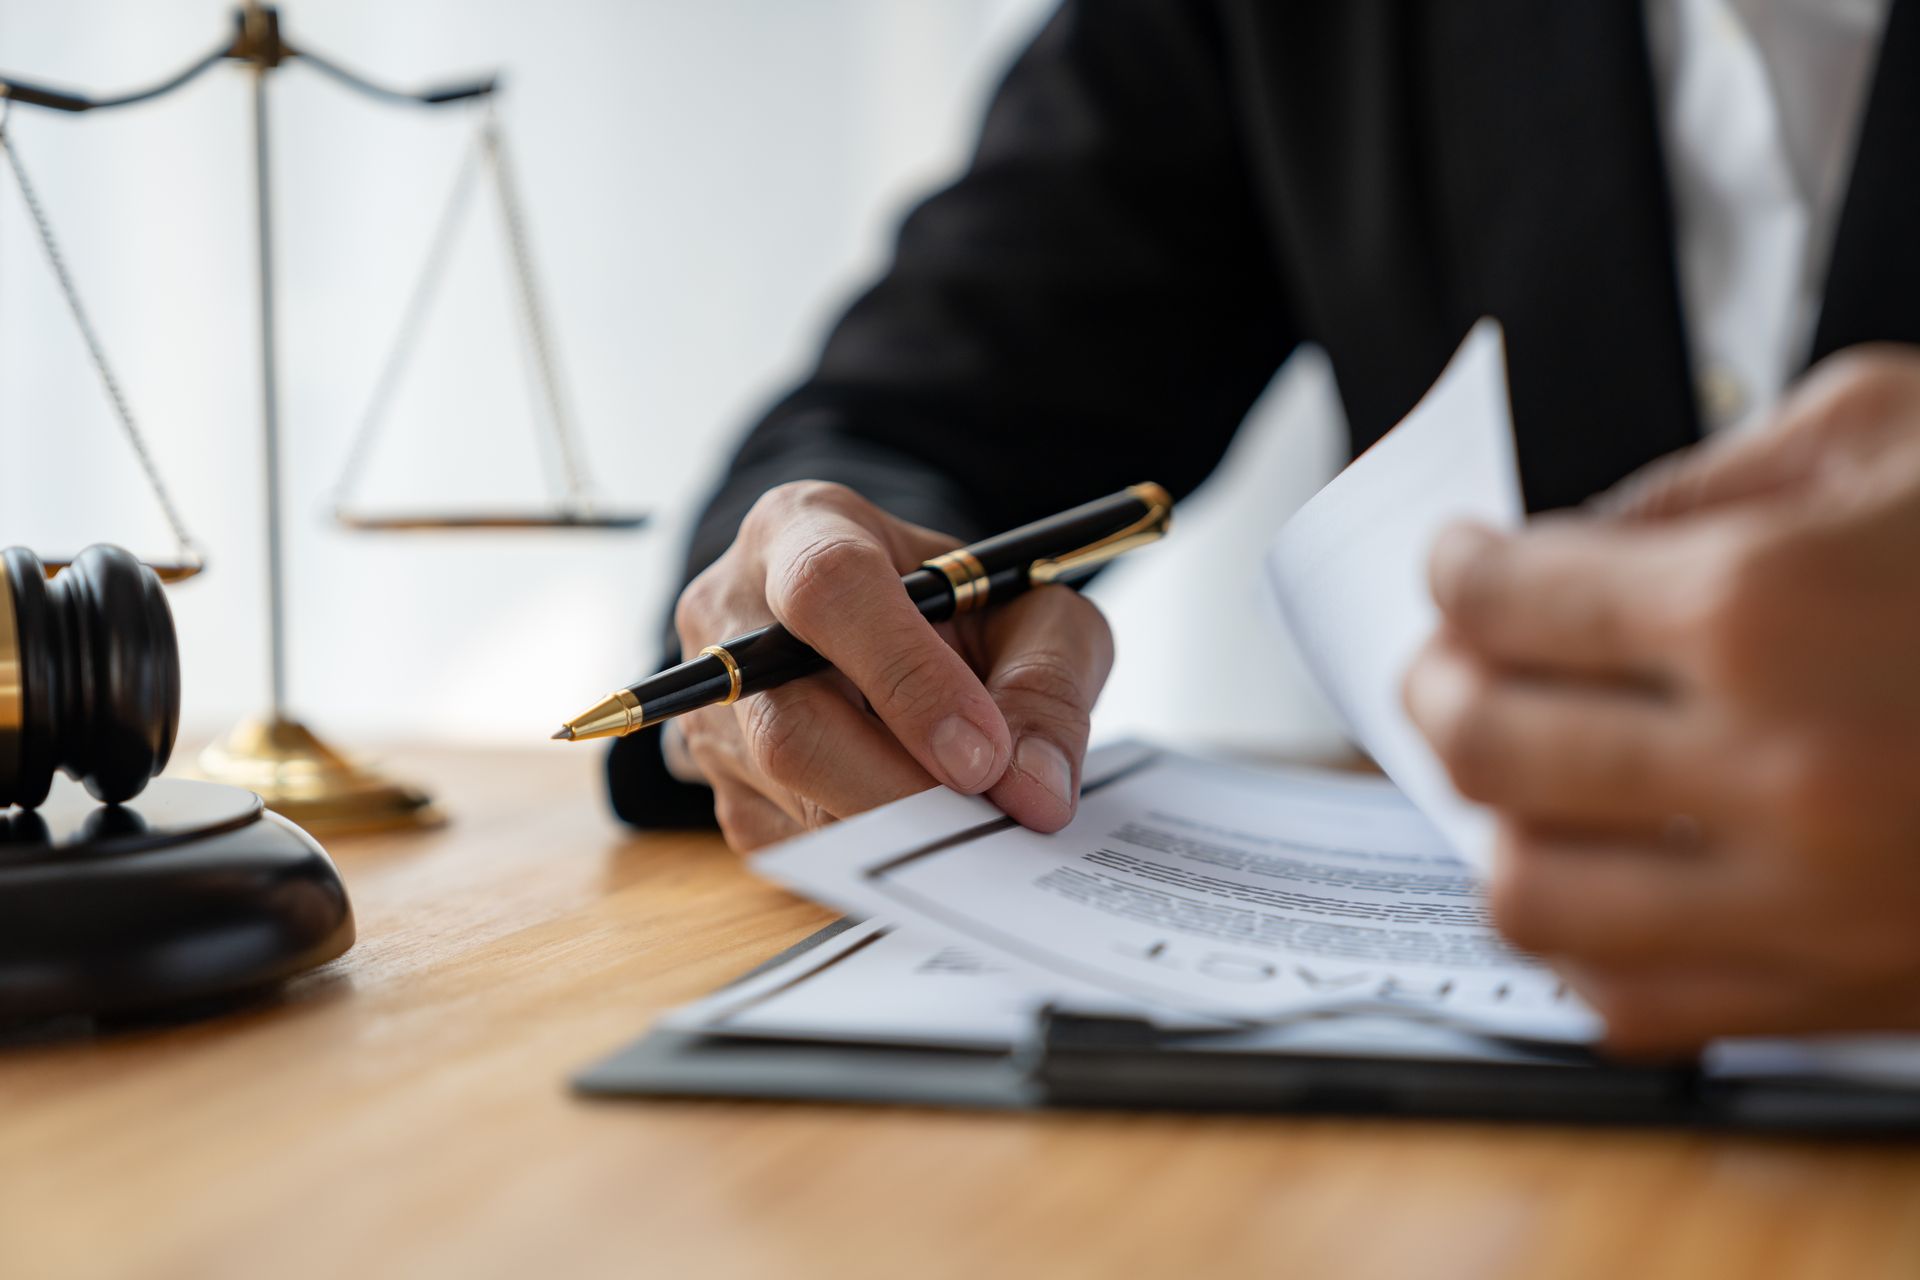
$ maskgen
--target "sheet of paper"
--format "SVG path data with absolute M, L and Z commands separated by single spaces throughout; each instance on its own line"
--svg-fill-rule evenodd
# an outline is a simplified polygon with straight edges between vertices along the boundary
M 1133 1001 L 1105 989 L 1047 973 L 956 943 L 946 936 L 904 930 L 875 920 L 855 925 L 788 961 L 669 1014 L 661 1025 L 725 1036 L 1008 1050 L 1031 1034 L 1038 1011 L 1050 1004 L 1082 1013 L 1141 1018 L 1172 1030 L 1205 1030 L 1227 1025 L 1217 1019 L 1185 1015 Z
M 1040 1003 L 1032 999 L 1033 986 L 1018 980 L 1010 966 L 964 950 L 943 939 L 918 937 L 873 920 L 857 925 L 783 964 L 667 1015 L 661 1025 L 720 1035 L 859 1043 L 934 1044 L 951 1047 L 1007 1048 L 1025 1034 Z
M 938 936 L 871 921 L 860 923 L 798 955 L 662 1017 L 657 1025 L 722 1037 L 1009 1051 L 1031 1039 L 1038 1011 L 1046 1004 L 1087 1013 L 1145 1017 L 1170 1030 L 1204 1032 L 1227 1025 L 1206 1019 L 1174 1017 L 1100 989 L 1030 970 Z M 1461 1027 L 1362 1012 L 1271 1024 L 1250 1040 L 1242 1034 L 1225 1043 L 1245 1052 L 1288 1051 L 1370 1057 L 1418 1057 L 1553 1064 L 1510 1041 L 1490 1040 Z M 1701 1069 L 1714 1078 L 1850 1081 L 1886 1087 L 1920 1087 L 1920 1038 L 1901 1034 L 1784 1040 L 1722 1040 L 1706 1048 Z
M 1318 685 L 1360 743 L 1466 860 L 1484 872 L 1491 857 L 1492 816 L 1457 795 L 1440 763 L 1403 711 L 1400 692 L 1403 674 L 1438 622 L 1425 571 L 1435 535 L 1455 520 L 1471 519 L 1502 529 L 1519 526 L 1524 510 L 1515 460 L 1502 337 L 1497 323 L 1484 319 L 1475 326 L 1433 388 L 1408 417 L 1321 490 L 1283 527 L 1268 553 L 1269 575 L 1284 617 Z
M 1045 1005 L 1124 1016 L 1134 1012 L 1122 1001 L 1059 979 L 1029 978 L 1004 962 L 968 948 L 877 922 L 865 922 L 696 1003 L 671 1011 L 656 1025 L 725 1038 L 1011 1051 L 1033 1039 L 1038 1011 Z M 1459 1028 L 1385 1015 L 1354 1014 L 1309 1018 L 1247 1030 L 1243 1024 L 1185 1019 L 1167 1030 L 1197 1032 L 1233 1030 L 1231 1038 L 1209 1040 L 1214 1051 L 1285 1052 L 1372 1057 L 1419 1057 L 1484 1062 L 1562 1063 L 1564 1057 L 1533 1054 L 1513 1042 L 1490 1039 Z
M 1597 1029 L 1591 1013 L 1547 970 L 1503 945 L 1484 919 L 1475 880 L 1428 822 L 1387 781 L 1314 770 L 1254 770 L 1127 746 L 1095 753 L 1077 819 L 1060 833 L 1042 835 L 1020 828 L 983 801 L 934 790 L 779 846 L 755 859 L 756 870 L 809 896 L 941 938 L 1129 997 L 1239 1019 L 1269 1022 L 1316 1010 L 1391 1010 L 1524 1038 L 1583 1041 Z

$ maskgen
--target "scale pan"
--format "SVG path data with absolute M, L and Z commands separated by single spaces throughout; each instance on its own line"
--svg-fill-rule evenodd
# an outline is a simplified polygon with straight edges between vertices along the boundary
M 380 513 L 341 511 L 335 513 L 336 522 L 344 528 L 362 532 L 414 532 L 552 530 L 633 530 L 643 526 L 651 519 L 648 512 L 595 511 L 584 512 L 482 512 Z
M 143 559 L 141 563 L 154 572 L 163 584 L 175 584 L 194 578 L 205 570 L 207 564 L 202 560 L 155 561 Z M 42 559 L 46 576 L 50 579 L 58 573 L 70 567 L 73 560 L 69 558 Z

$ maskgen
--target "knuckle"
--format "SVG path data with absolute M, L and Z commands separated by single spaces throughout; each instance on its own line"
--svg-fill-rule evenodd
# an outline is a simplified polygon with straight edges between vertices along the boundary
M 778 485 L 764 492 L 749 509 L 742 522 L 742 529 L 758 534 L 784 526 L 797 512 L 809 508 L 846 509 L 858 500 L 858 496 L 844 485 L 820 480 L 799 480 Z
M 674 604 L 673 623 L 684 644 L 697 636 L 705 634 L 712 618 L 714 601 L 718 593 L 717 570 L 711 567 L 697 576 L 681 591 Z
M 741 521 L 739 538 L 755 542 L 769 530 L 780 527 L 791 518 L 793 498 L 792 486 L 782 485 L 763 492 L 748 509 Z
M 1722 549 L 1682 605 L 1686 617 L 1681 631 L 1689 637 L 1704 676 L 1721 687 L 1745 687 L 1764 677 L 1764 665 L 1775 651 L 1769 604 L 1772 595 L 1780 589 L 1783 566 L 1767 548 L 1743 537 Z
M 766 842 L 767 837 L 756 820 L 756 808 L 749 800 L 729 790 L 720 790 L 715 792 L 714 805 L 715 820 L 730 848 L 739 853 L 749 852 Z
M 769 603 L 777 616 L 804 639 L 848 620 L 849 613 L 876 584 L 894 581 L 891 564 L 875 544 L 850 534 L 830 534 L 810 542 L 775 574 L 769 585 Z
M 800 825 L 806 830 L 815 830 L 836 822 L 837 818 L 812 798 L 804 795 L 795 796 L 800 813 Z
M 1561 579 L 1544 585 L 1537 607 L 1550 634 L 1584 636 L 1591 648 L 1610 653 L 1627 649 L 1627 619 L 1622 613 L 1620 600 L 1610 593 L 1594 590 L 1588 584 L 1572 579 Z
M 721 707 L 703 707 L 670 723 L 678 727 L 681 739 L 687 750 L 697 758 L 716 753 L 721 749 L 721 742 L 727 729 L 732 727 L 733 719 Z
M 814 479 L 805 479 L 780 486 L 789 502 L 796 507 L 821 507 L 833 509 L 845 509 L 864 502 L 855 491 L 841 483 Z
M 1469 634 L 1478 634 L 1490 627 L 1504 614 L 1509 597 L 1507 575 L 1496 553 L 1485 551 L 1456 561 L 1438 587 L 1439 604 L 1453 625 Z
M 1825 429 L 1843 431 L 1877 426 L 1899 411 L 1912 394 L 1912 376 L 1905 362 L 1886 346 L 1862 346 L 1843 351 L 1827 359 L 1822 370 L 1819 416 Z
M 1018 699 L 1027 711 L 1041 713 L 1054 718 L 1081 720 L 1086 718 L 1088 708 L 1083 705 L 1083 674 L 1071 660 L 1059 653 L 1043 651 L 1026 654 L 995 673 L 990 690 L 999 701 L 1003 696 Z
M 891 655 L 877 673 L 873 689 L 865 691 L 877 710 L 886 718 L 916 722 L 933 716 L 952 702 L 940 659 L 941 650 L 926 646 L 913 646 Z
M 741 806 L 729 790 L 716 789 L 713 802 L 715 820 L 730 844 L 737 848 L 735 836 L 741 824 Z
M 818 734 L 788 700 L 772 690 L 744 703 L 744 733 L 749 757 L 760 772 L 779 785 L 796 790 L 810 777 L 817 764 L 823 745 Z
M 1049 635 L 1057 638 L 1065 651 L 1084 656 L 1088 662 L 1111 666 L 1114 644 L 1111 625 L 1098 605 L 1070 587 L 1055 584 L 1039 588 L 1013 607 L 1021 634 Z
M 1502 727 L 1480 678 L 1475 676 L 1463 694 L 1431 710 L 1425 727 L 1437 753 L 1457 789 L 1470 798 L 1486 800 L 1497 790 L 1508 772 Z

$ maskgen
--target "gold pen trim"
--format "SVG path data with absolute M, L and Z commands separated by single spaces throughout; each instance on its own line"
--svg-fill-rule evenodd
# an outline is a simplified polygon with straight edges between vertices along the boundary
M 985 567 L 973 553 L 962 547 L 925 562 L 922 567 L 938 571 L 946 577 L 952 589 L 956 616 L 983 607 L 987 601 L 991 584 Z
M 723 645 L 711 645 L 702 649 L 702 655 L 713 657 L 720 661 L 726 669 L 729 677 L 729 693 L 718 705 L 729 705 L 737 701 L 741 695 L 742 685 L 742 675 L 736 659 Z
M 1127 487 L 1127 491 L 1147 506 L 1146 512 L 1131 524 L 1076 551 L 1035 561 L 1029 568 L 1029 582 L 1034 585 L 1046 585 L 1079 576 L 1129 551 L 1157 540 L 1170 531 L 1173 505 L 1170 494 L 1158 483 L 1145 482 Z
M 577 742 L 625 735 L 644 727 L 644 710 L 640 701 L 631 691 L 623 689 L 607 696 L 581 714 L 565 722 L 563 739 Z

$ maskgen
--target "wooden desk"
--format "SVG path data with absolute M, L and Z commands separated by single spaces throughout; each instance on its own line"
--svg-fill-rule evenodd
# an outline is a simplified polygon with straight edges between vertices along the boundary
M 632 1038 L 658 1010 L 698 995 L 819 926 L 828 913 L 753 880 L 712 837 L 635 837 L 615 827 L 599 797 L 599 751 L 554 749 L 515 754 L 439 751 L 404 756 L 405 769 L 432 782 L 456 820 L 441 833 L 337 842 L 333 850 L 356 902 L 361 940 L 344 959 L 296 984 L 281 1003 L 198 1024 L 0 1052 L 0 1275 L 200 1277 L 450 1275 L 1221 1275 L 1487 1277 L 1912 1277 L 1920 1273 L 1920 1149 L 1671 1134 L 1375 1121 L 1089 1114 L 1032 1117 L 764 1104 L 583 1102 L 566 1093 L 567 1073 Z

